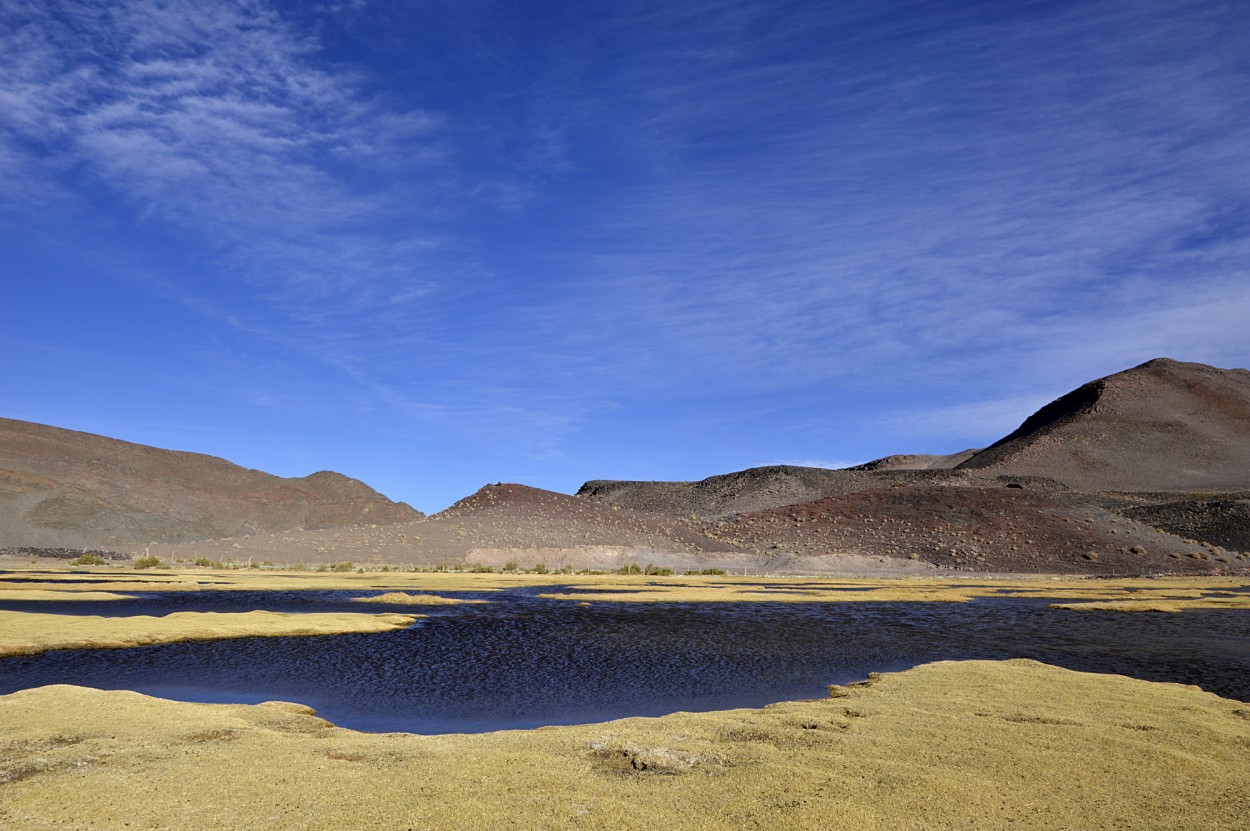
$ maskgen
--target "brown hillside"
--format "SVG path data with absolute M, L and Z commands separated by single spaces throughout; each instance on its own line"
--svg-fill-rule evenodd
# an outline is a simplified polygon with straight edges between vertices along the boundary
M 393 502 L 357 480 L 325 470 L 302 478 L 282 478 L 202 454 L 165 450 L 80 432 L 0 418 L 0 545 L 54 547 L 116 547 L 134 543 L 174 542 L 286 530 L 400 522 L 423 516 L 406 504 Z
M 679 521 L 588 502 L 573 496 L 515 484 L 500 484 L 486 487 L 431 518 L 431 523 L 473 528 L 499 546 L 506 548 L 542 546 L 550 547 L 615 546 L 657 552 L 681 552 L 687 554 L 736 552 L 734 546 L 708 538 Z
M 1090 382 L 1043 407 L 1013 433 L 959 465 L 959 470 L 1055 478 L 1080 491 L 1217 491 L 1250 489 L 1250 372 L 1158 358 L 1131 369 Z
M 1197 545 L 1061 492 L 1045 493 L 1018 488 L 965 485 L 916 485 L 880 488 L 742 515 L 717 527 L 716 536 L 742 546 L 773 553 L 776 567 L 783 567 L 793 558 L 839 552 L 920 560 L 942 567 L 992 572 L 1122 574 L 1187 572 L 1202 573 L 1243 568 L 1250 564 L 1250 555 L 1225 553 L 1210 546 Z
M 743 552 L 730 543 L 708 537 L 679 521 L 587 502 L 567 495 L 514 484 L 489 485 L 429 519 L 380 527 L 331 529 L 313 532 L 290 532 L 180 545 L 151 547 L 150 553 L 167 558 L 288 562 L 352 561 L 363 564 L 482 564 L 498 567 L 512 561 L 525 568 L 535 565 L 617 568 L 632 562 L 685 569 L 732 565 L 743 559 Z

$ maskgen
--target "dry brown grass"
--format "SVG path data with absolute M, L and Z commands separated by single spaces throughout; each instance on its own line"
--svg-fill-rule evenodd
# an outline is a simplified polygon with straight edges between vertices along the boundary
M 47 614 L 0 611 L 0 656 L 24 655 L 59 649 L 120 648 L 164 643 L 260 636 L 303 636 L 386 631 L 411 625 L 418 616 L 401 614 L 362 614 L 336 613 L 290 614 L 261 611 L 242 613 L 178 612 L 159 617 L 149 616 L 111 617 Z
M 205 705 L 168 702 L 131 693 L 56 686 L 0 697 L 0 789 L 0 827 L 23 831 L 54 828 L 127 829 L 489 829 L 855 829 L 1245 829 L 1248 808 L 1245 783 L 1250 775 L 1250 707 L 1188 687 L 1079 673 L 1019 660 L 1006 662 L 941 662 L 839 690 L 840 697 L 764 708 L 468 736 L 369 735 L 338 729 L 292 705 Z

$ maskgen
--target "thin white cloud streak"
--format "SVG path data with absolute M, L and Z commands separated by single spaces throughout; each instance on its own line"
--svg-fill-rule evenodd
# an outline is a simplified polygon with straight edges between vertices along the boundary
M 476 373 L 495 359 L 517 381 L 507 400 L 535 401 L 531 386 L 567 408 L 593 409 L 594 402 L 686 399 L 829 388 L 856 377 L 892 375 L 907 385 L 942 386 L 954 379 L 1007 393 L 1005 407 L 916 416 L 943 437 L 997 438 L 1024 418 L 1011 407 L 1044 403 L 1055 384 L 1076 383 L 1161 355 L 1190 356 L 1195 321 L 1209 319 L 1202 359 L 1244 364 L 1250 347 L 1245 328 L 1219 309 L 1243 309 L 1250 300 L 1242 266 L 1250 252 L 1244 234 L 1186 249 L 1184 240 L 1235 206 L 1236 182 L 1250 181 L 1250 162 L 1236 151 L 1250 141 L 1250 125 L 1213 88 L 1246 99 L 1243 70 L 1216 49 L 1212 14 L 1101 2 L 1012 28 L 943 17 L 930 20 L 917 48 L 898 66 L 887 36 L 863 38 L 857 48 L 884 55 L 880 62 L 841 68 L 825 55 L 759 64 L 738 57 L 759 45 L 740 38 L 755 4 L 723 3 L 672 12 L 712 23 L 714 33 L 683 23 L 648 28 L 723 42 L 722 50 L 702 50 L 679 38 L 595 68 L 618 75 L 601 84 L 626 93 L 587 100 L 561 86 L 543 108 L 570 113 L 560 131 L 580 170 L 578 130 L 609 138 L 622 158 L 642 159 L 645 174 L 596 203 L 595 218 L 561 236 L 550 260 L 568 280 L 508 310 L 507 327 L 487 321 L 477 343 L 456 346 Z M 960 53 L 974 56 L 954 66 L 942 61 Z M 786 53 L 784 41 L 763 50 Z
M 869 367 L 941 366 L 947 374 L 1001 363 L 1001 353 L 1030 351 L 1040 363 L 1076 328 L 1089 349 L 1114 349 L 1118 331 L 1189 319 L 1201 313 L 1193 298 L 1218 287 L 1231 307 L 1242 307 L 1250 293 L 1243 279 L 1246 231 L 1187 250 L 1184 239 L 1238 206 L 1250 177 L 1250 160 L 1237 150 L 1250 144 L 1250 122 L 1221 93 L 1249 104 L 1244 67 L 1230 60 L 1218 8 L 1198 3 L 1193 9 L 1102 3 L 1083 6 L 1024 27 L 935 25 L 934 34 L 897 73 L 874 67 L 829 82 L 829 62 L 742 69 L 727 76 L 691 72 L 680 85 L 650 86 L 652 97 L 670 102 L 651 122 L 667 140 L 665 176 L 630 189 L 611 225 L 598 229 L 598 252 L 579 264 L 580 318 L 568 340 L 587 347 L 613 333 L 615 354 L 599 353 L 606 377 L 651 389 L 700 381 L 710 390 L 744 382 L 785 385 L 858 373 Z M 707 136 L 711 144 L 737 131 L 754 147 L 703 157 L 690 137 Z M 1248 352 L 1243 328 L 1223 332 L 1225 358 Z M 1186 344 L 1178 337 L 1150 339 L 1155 352 L 1176 353 Z M 645 56 L 638 61 L 671 78 L 683 74 Z M 811 101 L 810 113 L 796 121 L 795 101 Z M 568 322 L 557 308 L 548 323 L 553 332 Z M 975 57 L 950 67 L 940 61 L 960 53 Z
M 352 73 L 317 66 L 315 44 L 303 39 L 263 4 L 249 0 L 210 3 L 133 1 L 125 3 L 5 3 L 1 40 L 0 91 L 11 115 L 6 154 L 11 166 L 27 171 L 37 162 L 81 192 L 99 184 L 125 201 L 136 214 L 174 227 L 280 301 L 305 310 L 327 301 L 356 310 L 376 309 L 393 293 L 396 278 L 421 282 L 408 266 L 434 239 L 376 234 L 368 226 L 394 219 L 400 204 L 413 211 L 413 193 L 398 194 L 376 184 L 401 172 L 415 177 L 437 159 L 439 118 L 420 111 L 397 111 L 387 102 L 367 98 Z M 50 192 L 59 186 L 50 176 L 41 183 Z
M 122 195 L 137 212 L 200 236 L 268 291 L 271 312 L 258 321 L 230 307 L 216 312 L 242 330 L 306 352 L 353 378 L 375 403 L 425 420 L 514 437 L 568 436 L 615 402 L 705 398 L 743 389 L 762 397 L 876 375 L 934 387 L 974 375 L 1010 398 L 1027 397 L 1092 366 L 1104 373 L 1163 353 L 1183 358 L 1196 337 L 1212 362 L 1244 363 L 1250 343 L 1231 314 L 1250 305 L 1245 232 L 1189 243 L 1234 210 L 1250 182 L 1250 104 L 1244 59 L 1231 52 L 1247 29 L 1217 4 L 1091 2 L 986 20 L 924 4 L 812 4 L 797 19 L 766 4 L 726 0 L 712 3 L 625 4 L 531 79 L 498 95 L 524 98 L 525 120 L 504 120 L 483 106 L 474 127 L 527 148 L 514 180 L 483 181 L 440 154 L 453 127 L 427 113 L 400 110 L 364 95 L 360 77 L 318 68 L 316 48 L 260 3 L 74 5 L 106 39 L 54 28 L 38 4 L 7 3 L 6 13 L 44 22 L 2 28 L 0 94 L 11 113 L 20 173 L 51 168 Z M 412 264 L 458 243 L 437 233 L 438 191 L 454 201 L 492 193 L 513 206 L 544 206 L 543 176 L 603 193 L 551 218 L 551 253 L 485 272 L 466 245 L 438 284 Z M 446 291 L 463 274 L 472 285 L 453 298 Z M 447 372 L 460 383 L 427 384 Z M 443 366 L 429 371 L 422 347 Z

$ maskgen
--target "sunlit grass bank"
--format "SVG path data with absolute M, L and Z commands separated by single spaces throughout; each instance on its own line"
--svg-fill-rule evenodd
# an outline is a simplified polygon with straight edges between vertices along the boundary
M 1184 686 L 1073 672 L 1023 660 L 934 663 L 835 691 L 839 697 L 743 710 L 477 735 L 363 734 L 337 728 L 291 705 L 201 705 L 67 686 L 38 688 L 1 697 L 0 828 L 182 829 L 610 829 L 1041 829 L 1046 828 L 1245 829 L 1247 780 L 1250 774 L 1250 706 Z
M 292 636 L 379 632 L 410 626 L 418 616 L 402 614 L 366 614 L 344 613 L 289 614 L 261 611 L 238 613 L 178 612 L 162 616 L 142 616 L 110 617 L 31 613 L 0 611 L 0 656 L 24 655 L 59 649 L 118 648 L 178 642 L 260 636 Z

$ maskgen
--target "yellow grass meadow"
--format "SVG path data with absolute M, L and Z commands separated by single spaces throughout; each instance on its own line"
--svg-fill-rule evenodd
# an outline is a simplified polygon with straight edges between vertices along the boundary
M 589 725 L 467 735 L 365 734 L 337 728 L 293 704 L 211 705 L 169 702 L 132 693 L 53 685 L 1 697 L 0 827 L 21 831 L 52 829 L 276 829 L 641 829 L 967 829 L 1245 829 L 1250 810 L 1245 783 L 1250 776 L 1250 707 L 1185 686 L 1073 672 L 1025 660 L 934 663 L 834 691 L 837 697 L 753 709 L 632 719 Z
M 8 829 L 407 829 L 773 829 L 1246 829 L 1250 808 L 1250 706 L 1187 686 L 1073 672 L 1025 660 L 937 662 L 832 690 L 828 699 L 782 703 L 770 707 L 473 735 L 364 734 L 335 727 L 297 703 L 212 705 L 172 702 L 128 692 L 53 685 L 0 697 L 0 827 Z M 387 593 L 355 600 L 419 605 L 461 602 L 460 594 L 535 585 L 568 602 L 963 602 L 993 595 L 1051 598 L 1071 609 L 1245 607 L 1244 580 L 915 579 L 871 580 L 673 576 L 390 573 L 223 572 L 200 569 L 132 572 L 106 569 L 36 570 L 0 576 L 0 596 L 33 600 L 116 597 L 124 591 L 326 589 Z M 0 655 L 64 648 L 112 648 L 204 638 L 381 631 L 412 624 L 419 614 L 281 614 L 260 612 L 107 617 L 0 612 Z

